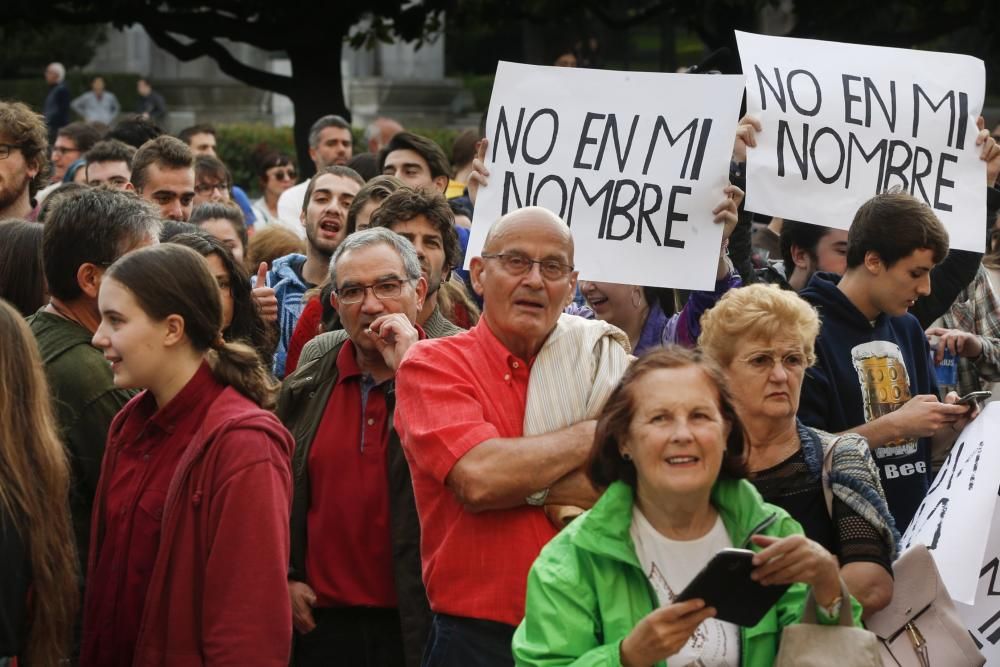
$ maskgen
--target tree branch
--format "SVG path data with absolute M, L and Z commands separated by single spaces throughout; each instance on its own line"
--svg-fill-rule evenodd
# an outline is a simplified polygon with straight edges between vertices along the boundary
M 599 0 L 595 2 L 586 2 L 587 8 L 609 27 L 620 29 L 628 28 L 645 22 L 668 10 L 673 14 L 675 7 L 668 7 L 666 2 L 656 2 L 624 18 L 613 16 L 606 11 L 604 3 Z
M 292 77 L 274 74 L 246 65 L 238 60 L 223 46 L 215 40 L 207 39 L 200 39 L 186 45 L 170 35 L 166 31 L 146 24 L 145 29 L 155 43 L 182 61 L 189 61 L 202 56 L 207 56 L 215 60 L 223 72 L 249 85 L 286 95 L 290 94 L 292 87 Z
M 979 7 L 971 7 L 962 12 L 945 14 L 936 17 L 934 21 L 925 22 L 916 27 L 908 29 L 897 23 L 888 29 L 859 30 L 859 26 L 830 30 L 828 26 L 819 21 L 796 24 L 789 36 L 808 37 L 855 43 L 861 43 L 902 48 L 911 48 L 917 45 L 951 33 L 962 28 L 977 24 L 980 18 Z
M 43 7 L 44 16 L 39 16 L 27 4 L 22 11 L 5 12 L 5 18 L 18 18 L 33 21 L 41 19 L 77 25 L 108 22 L 118 26 L 138 23 L 148 28 L 152 26 L 164 31 L 183 35 L 195 40 L 213 37 L 221 37 L 249 44 L 267 50 L 281 50 L 286 45 L 280 37 L 283 32 L 272 24 L 267 26 L 259 21 L 246 21 L 220 14 L 216 11 L 202 9 L 186 12 L 175 11 L 163 12 L 141 4 L 130 5 L 128 11 L 109 3 L 105 5 L 92 5 L 85 10 L 56 5 Z
M 278 37 L 284 32 L 273 25 L 266 26 L 259 19 L 252 22 L 226 17 L 210 10 L 199 10 L 183 13 L 177 12 L 165 13 L 143 6 L 136 13 L 136 21 L 146 27 L 153 26 L 162 31 L 183 35 L 195 40 L 222 37 L 235 41 L 243 42 L 267 50 L 281 50 L 286 44 Z

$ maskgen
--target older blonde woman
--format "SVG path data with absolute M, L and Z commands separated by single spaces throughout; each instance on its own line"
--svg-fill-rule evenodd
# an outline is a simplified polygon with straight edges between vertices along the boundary
M 866 616 L 886 606 L 892 598 L 891 563 L 895 555 L 898 536 L 865 438 L 854 434 L 836 436 L 806 427 L 796 419 L 803 377 L 815 359 L 814 348 L 819 329 L 818 312 L 793 292 L 759 284 L 728 292 L 702 319 L 701 348 L 723 368 L 749 439 L 749 477 L 766 501 L 783 508 L 804 527 L 806 534 L 838 557 L 842 576 L 852 594 L 862 603 Z M 825 482 L 822 473 L 824 453 L 832 446 L 832 472 Z M 832 513 L 827 507 L 823 483 L 829 484 L 833 494 Z

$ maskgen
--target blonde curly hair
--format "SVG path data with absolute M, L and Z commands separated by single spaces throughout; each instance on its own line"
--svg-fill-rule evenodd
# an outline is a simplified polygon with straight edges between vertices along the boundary
M 770 341 L 782 335 L 790 335 L 801 339 L 809 365 L 815 362 L 815 341 L 819 333 L 820 321 L 817 311 L 793 291 L 783 290 L 775 285 L 755 284 L 731 290 L 724 295 L 715 306 L 706 312 L 701 319 L 701 333 L 698 343 L 702 350 L 724 368 L 730 366 L 737 340 L 755 340 Z

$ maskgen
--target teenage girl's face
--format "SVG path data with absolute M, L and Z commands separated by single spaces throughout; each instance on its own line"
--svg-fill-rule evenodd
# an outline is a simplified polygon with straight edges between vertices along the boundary
M 154 321 L 142 309 L 130 290 L 112 278 L 105 278 L 101 284 L 98 301 L 102 321 L 92 339 L 92 344 L 102 350 L 105 358 L 110 362 L 116 386 L 122 388 L 146 388 L 154 384 L 155 378 L 163 373 L 163 368 L 166 363 L 166 348 L 162 343 L 168 332 L 167 321 Z
M 204 220 L 198 223 L 200 229 L 206 232 L 224 244 L 229 250 L 238 264 L 243 264 L 244 260 L 244 250 L 241 239 L 233 225 L 229 220 L 221 218 L 214 218 Z
M 222 313 L 223 317 L 222 328 L 224 330 L 228 328 L 232 322 L 234 306 L 234 300 L 232 294 L 231 277 L 226 268 L 223 262 L 218 255 L 213 253 L 205 257 L 210 270 L 218 286 L 219 294 L 222 305 Z

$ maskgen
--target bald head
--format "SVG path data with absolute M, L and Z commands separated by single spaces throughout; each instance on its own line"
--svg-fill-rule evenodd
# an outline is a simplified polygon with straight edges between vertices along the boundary
M 503 216 L 492 225 L 484 242 L 483 253 L 497 253 L 504 242 L 511 234 L 524 235 L 532 235 L 536 233 L 543 235 L 549 235 L 553 234 L 560 238 L 570 264 L 573 264 L 574 244 L 570 229 L 562 219 L 547 209 L 537 206 L 518 209 Z

